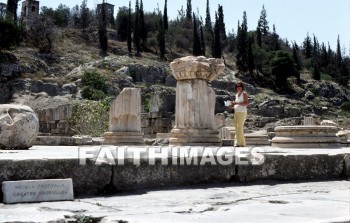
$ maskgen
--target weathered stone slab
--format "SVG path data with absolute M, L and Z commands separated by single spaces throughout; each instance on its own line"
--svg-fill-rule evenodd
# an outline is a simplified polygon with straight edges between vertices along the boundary
M 49 201 L 74 200 L 73 191 L 73 186 L 72 179 L 45 179 L 43 180 L 36 180 L 14 181 L 6 181 L 2 183 L 3 198 L 3 202 L 7 204 L 16 203 L 38 202 Z

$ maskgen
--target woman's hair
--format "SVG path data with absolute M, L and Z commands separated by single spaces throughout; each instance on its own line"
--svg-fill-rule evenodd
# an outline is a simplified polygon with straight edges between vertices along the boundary
M 235 90 L 237 90 L 237 86 L 242 86 L 242 90 L 244 90 L 244 86 L 243 82 L 239 81 L 237 81 L 235 86 Z

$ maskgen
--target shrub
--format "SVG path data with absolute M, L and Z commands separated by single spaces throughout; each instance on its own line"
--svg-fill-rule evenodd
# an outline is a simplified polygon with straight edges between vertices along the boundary
M 345 111 L 346 111 L 350 112 L 350 102 L 344 102 L 341 106 L 340 108 Z
M 94 100 L 101 100 L 106 97 L 107 92 L 107 88 L 106 79 L 102 76 L 96 72 L 92 71 L 94 72 L 85 72 L 83 76 L 81 81 L 83 86 L 82 93 L 81 93 L 83 98 L 85 99 Z
M 94 101 L 86 101 L 82 103 L 81 102 L 73 104 L 72 114 L 70 119 L 68 121 L 70 128 L 76 133 L 82 135 L 98 136 L 102 136 L 104 132 L 106 132 L 108 128 L 109 118 L 109 114 L 110 100 L 107 96 L 106 98 L 98 102 Z

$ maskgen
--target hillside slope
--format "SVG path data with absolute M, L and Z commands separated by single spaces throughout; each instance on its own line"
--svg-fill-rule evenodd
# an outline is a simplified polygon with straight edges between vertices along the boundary
M 125 87 L 140 87 L 142 91 L 142 100 L 144 104 L 151 95 L 159 95 L 164 98 L 170 95 L 174 99 L 175 93 L 176 80 L 172 77 L 169 64 L 174 58 L 188 55 L 179 53 L 167 54 L 168 61 L 159 61 L 157 55 L 150 52 L 142 53 L 142 57 L 128 57 L 126 43 L 109 40 L 109 52 L 107 56 L 100 56 L 96 32 L 82 36 L 80 32 L 75 30 L 66 29 L 57 31 L 54 52 L 50 54 L 39 54 L 36 49 L 30 47 L 25 44 L 3 54 L 1 66 L 0 103 L 21 103 L 29 105 L 35 108 L 41 108 L 68 103 L 73 100 L 81 100 L 81 84 L 80 79 L 85 71 L 94 71 L 106 77 L 108 84 L 108 95 L 113 98 Z M 264 82 L 264 77 L 253 78 L 248 75 L 242 76 L 237 74 L 233 55 L 225 55 L 226 68 L 223 74 L 210 85 L 215 89 L 217 95 L 216 112 L 232 113 L 224 107 L 223 101 L 234 97 L 234 83 L 239 79 L 246 83 L 246 88 L 250 96 L 249 114 L 246 127 L 253 129 L 269 128 L 279 124 L 301 124 L 302 117 L 311 115 L 316 117 L 320 120 L 329 119 L 334 121 L 342 128 L 350 129 L 350 113 L 341 110 L 340 106 L 345 102 L 349 102 L 350 97 L 349 90 L 329 81 L 315 81 L 310 78 L 310 74 L 306 70 L 302 75 L 301 84 L 297 84 L 296 80 L 290 78 L 291 91 L 286 94 L 279 94 L 269 88 L 269 82 Z M 170 101 L 162 108 L 167 112 L 174 111 L 175 99 Z

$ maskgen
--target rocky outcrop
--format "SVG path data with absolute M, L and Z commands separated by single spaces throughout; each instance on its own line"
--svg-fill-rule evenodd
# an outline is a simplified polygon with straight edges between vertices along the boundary
M 26 149 L 32 146 L 36 139 L 39 129 L 39 121 L 35 113 L 30 107 L 21 105 L 8 104 L 0 105 L 0 148 L 5 148 Z

